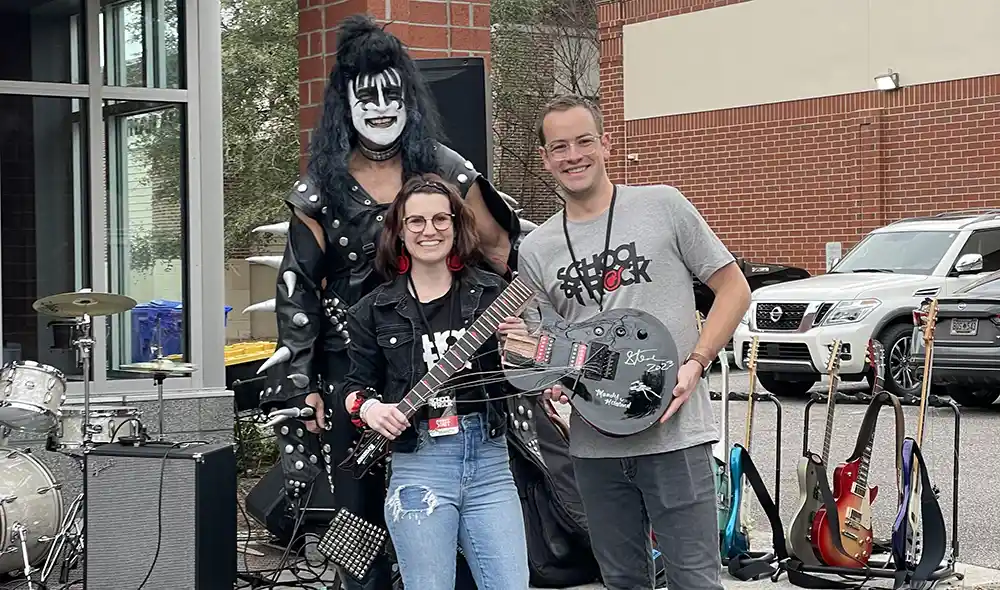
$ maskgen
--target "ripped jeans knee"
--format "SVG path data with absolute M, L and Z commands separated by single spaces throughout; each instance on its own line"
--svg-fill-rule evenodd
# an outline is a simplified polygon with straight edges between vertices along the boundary
M 431 488 L 425 485 L 405 484 L 397 487 L 386 499 L 386 520 L 396 523 L 403 519 L 413 519 L 420 520 L 433 514 L 438 505 L 438 497 Z

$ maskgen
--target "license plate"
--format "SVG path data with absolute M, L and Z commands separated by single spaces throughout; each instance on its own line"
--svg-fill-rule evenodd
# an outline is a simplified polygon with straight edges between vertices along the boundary
M 978 330 L 978 319 L 953 319 L 951 323 L 950 334 L 953 335 L 976 335 Z

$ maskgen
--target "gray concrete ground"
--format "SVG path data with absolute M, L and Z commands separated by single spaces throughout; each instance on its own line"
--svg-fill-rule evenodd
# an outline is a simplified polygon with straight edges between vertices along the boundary
M 950 409 L 930 408 L 926 419 L 923 450 L 931 479 L 940 489 L 939 500 L 951 533 L 952 497 L 952 470 L 956 456 L 960 458 L 962 470 L 959 481 L 958 538 L 958 569 L 966 578 L 938 587 L 1000 588 L 1000 560 L 997 541 L 1000 537 L 1000 493 L 991 482 L 1000 481 L 1000 462 L 994 461 L 1000 410 L 963 409 L 961 416 L 961 437 L 957 456 L 954 447 L 954 418 Z M 884 409 L 880 415 L 869 478 L 869 484 L 880 486 L 879 496 L 873 506 L 876 537 L 888 538 L 895 513 L 894 464 L 894 428 L 891 411 Z M 795 468 L 802 451 L 805 400 L 782 399 L 780 485 L 777 502 L 782 521 L 787 524 L 793 514 L 798 495 Z M 773 494 L 773 468 L 778 442 L 776 409 L 770 403 L 757 406 L 750 450 Z M 838 462 L 852 451 L 866 405 L 840 405 L 835 408 L 835 424 L 831 441 L 831 462 Z M 771 536 L 766 518 L 755 503 L 751 503 L 749 515 L 753 525 L 751 541 L 755 549 L 769 549 Z M 730 443 L 743 442 L 747 402 L 730 401 Z M 810 411 L 810 448 L 821 450 L 826 407 L 816 404 Z M 772 588 L 779 590 L 795 587 L 784 577 L 776 584 L 769 581 L 739 582 L 724 572 L 725 588 Z M 749 388 L 747 374 L 733 370 L 730 376 L 730 391 L 745 392 Z M 904 407 L 907 435 L 914 436 L 918 408 Z M 720 375 L 716 372 L 709 378 L 712 390 L 721 390 Z M 868 588 L 892 587 L 891 581 L 870 581 Z M 847 392 L 864 388 L 859 384 L 843 384 L 840 391 Z M 813 390 L 826 392 L 827 383 L 821 383 Z M 721 417 L 721 402 L 715 402 L 716 415 Z M 599 589 L 600 585 L 588 585 L 576 590 Z

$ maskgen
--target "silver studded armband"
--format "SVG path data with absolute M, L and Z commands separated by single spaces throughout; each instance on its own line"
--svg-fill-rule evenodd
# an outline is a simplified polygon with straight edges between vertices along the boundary
M 323 298 L 322 303 L 324 313 L 339 335 L 344 339 L 346 344 L 350 342 L 349 334 L 346 328 L 347 320 L 347 307 L 345 303 L 337 297 L 331 298 Z

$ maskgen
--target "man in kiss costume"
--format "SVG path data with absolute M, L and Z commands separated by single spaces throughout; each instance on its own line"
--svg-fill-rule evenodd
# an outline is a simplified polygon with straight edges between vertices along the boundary
M 491 269 L 503 275 L 515 267 L 514 254 L 521 224 L 510 204 L 467 159 L 440 143 L 437 113 L 421 75 L 399 40 L 362 15 L 346 18 L 337 36 L 337 58 L 328 80 L 320 125 L 314 132 L 308 169 L 284 198 L 292 212 L 285 251 L 279 270 L 275 306 L 278 328 L 278 348 L 260 369 L 268 371 L 268 384 L 260 399 L 263 410 L 309 406 L 315 409 L 315 419 L 290 420 L 276 428 L 287 494 L 293 499 L 304 495 L 310 485 L 327 485 L 317 478 L 325 471 L 338 505 L 371 522 L 384 527 L 385 472 L 376 468 L 360 481 L 338 467 L 361 435 L 346 408 L 340 382 L 348 371 L 346 310 L 385 279 L 372 266 L 385 212 L 407 177 L 432 171 L 453 183 L 476 214 L 478 234 Z M 348 578 L 348 588 L 381 589 L 390 587 L 386 556 L 381 557 L 362 585 Z M 458 588 L 475 587 L 461 582 L 466 565 L 460 560 Z M 506 429 L 506 417 L 500 416 L 491 428 Z

